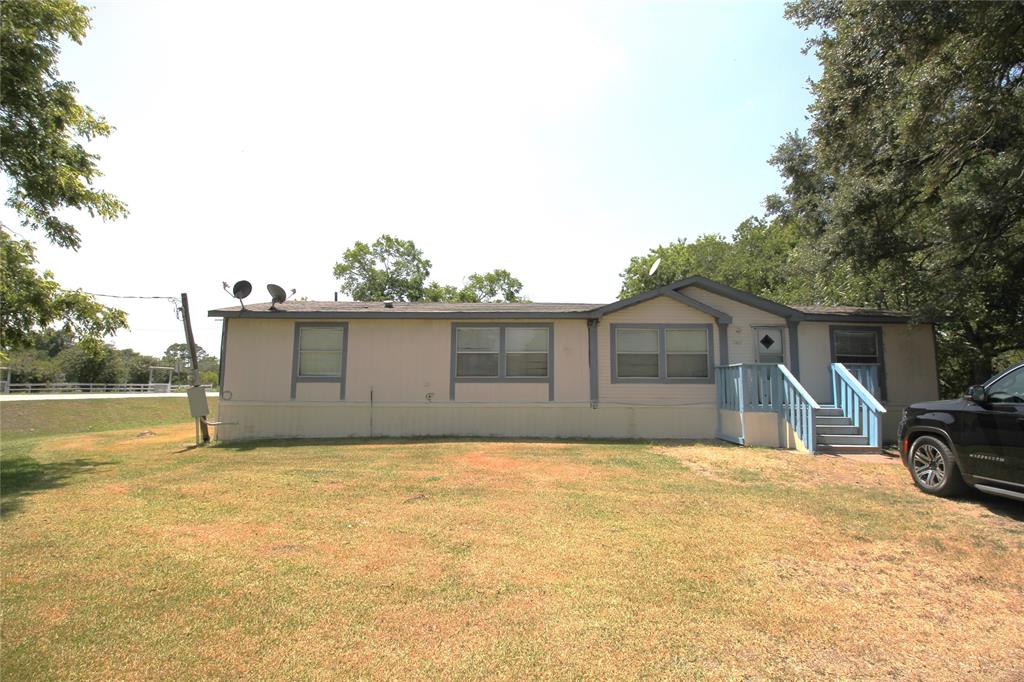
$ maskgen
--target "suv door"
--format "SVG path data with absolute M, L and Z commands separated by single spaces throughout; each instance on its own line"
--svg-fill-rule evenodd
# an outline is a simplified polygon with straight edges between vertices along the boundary
M 993 428 L 993 433 L 1002 461 L 998 465 L 991 468 L 993 478 L 1024 486 L 1024 364 L 998 377 L 986 386 L 989 402 L 985 405 L 980 405 L 986 412 Z

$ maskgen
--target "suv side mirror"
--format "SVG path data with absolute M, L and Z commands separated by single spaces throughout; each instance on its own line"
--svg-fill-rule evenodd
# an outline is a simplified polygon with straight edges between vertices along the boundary
M 980 385 L 970 386 L 968 390 L 968 396 L 970 400 L 979 404 L 988 402 L 988 395 L 984 386 Z

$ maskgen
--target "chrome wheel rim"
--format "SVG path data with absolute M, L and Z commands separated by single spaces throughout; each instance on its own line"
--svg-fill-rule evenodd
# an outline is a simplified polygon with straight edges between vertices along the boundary
M 930 489 L 941 487 L 946 478 L 946 464 L 942 454 L 937 447 L 929 443 L 923 443 L 915 448 L 912 458 L 912 464 L 915 478 L 923 486 Z

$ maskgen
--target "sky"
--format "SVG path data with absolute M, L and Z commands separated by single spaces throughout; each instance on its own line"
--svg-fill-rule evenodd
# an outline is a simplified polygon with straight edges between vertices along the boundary
M 768 158 L 785 133 L 806 128 L 807 80 L 820 72 L 815 59 L 800 52 L 807 35 L 784 19 L 782 3 L 696 2 L 408 2 L 140 2 L 92 2 L 92 28 L 81 46 L 68 43 L 61 56 L 61 76 L 78 84 L 80 99 L 117 127 L 112 137 L 88 145 L 101 156 L 99 184 L 129 204 L 130 217 L 110 223 L 74 214 L 84 244 L 77 253 L 57 248 L 33 232 L 41 264 L 64 286 L 104 294 L 166 296 L 188 293 L 197 342 L 212 354 L 219 353 L 220 321 L 206 317 L 207 310 L 233 304 L 220 283 L 248 279 L 255 289 L 249 301 L 268 300 L 265 284 L 273 282 L 312 300 L 330 300 L 337 289 L 332 267 L 356 240 L 371 242 L 384 232 L 414 241 L 432 263 L 431 279 L 460 285 L 467 274 L 505 267 L 525 283 L 523 294 L 534 301 L 608 302 L 616 299 L 628 260 L 660 244 L 710 233 L 729 235 L 741 220 L 763 212 L 763 199 L 782 185 Z M 116 346 L 156 355 L 183 338 L 182 325 L 166 300 L 100 299 L 128 311 L 131 328 L 112 339 Z M 4 207 L 4 223 L 18 225 Z

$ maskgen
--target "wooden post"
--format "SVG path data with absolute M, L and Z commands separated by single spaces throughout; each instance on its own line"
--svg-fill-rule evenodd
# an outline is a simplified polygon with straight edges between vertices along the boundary
M 187 294 L 182 292 L 181 296 L 182 314 L 187 344 L 189 349 L 191 364 L 192 386 L 200 386 L 197 352 L 192 330 L 189 311 Z M 202 442 L 210 442 L 209 429 L 205 417 L 199 417 L 197 420 L 197 445 L 200 433 Z

